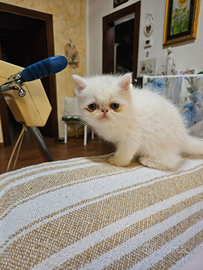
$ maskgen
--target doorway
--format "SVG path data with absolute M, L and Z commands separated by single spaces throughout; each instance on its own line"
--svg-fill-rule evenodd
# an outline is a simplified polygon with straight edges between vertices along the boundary
M 115 33 L 114 54 L 114 73 L 117 74 L 124 74 L 128 72 L 133 72 L 133 56 L 134 34 L 134 13 L 129 15 L 115 21 L 114 20 L 115 29 Z
M 50 14 L 39 12 L 2 3 L 0 3 L 0 59 L 7 62 L 24 67 L 28 66 L 34 63 L 54 55 L 53 26 L 52 15 Z M 40 128 L 41 133 L 45 136 L 54 138 L 58 137 L 57 103 L 56 96 L 56 82 L 55 75 L 51 75 L 41 80 L 47 95 L 52 107 L 52 111 L 45 127 Z M 8 145 L 11 143 L 10 136 L 10 132 L 8 128 L 9 124 L 9 116 L 10 112 L 5 112 L 7 109 L 3 99 L 1 99 L 1 104 L 0 109 L 3 133 L 4 141 L 4 145 Z
M 137 77 L 138 54 L 139 42 L 140 15 L 141 2 L 140 1 L 136 3 L 118 11 L 104 17 L 103 18 L 103 73 L 118 73 L 133 72 L 133 83 Z

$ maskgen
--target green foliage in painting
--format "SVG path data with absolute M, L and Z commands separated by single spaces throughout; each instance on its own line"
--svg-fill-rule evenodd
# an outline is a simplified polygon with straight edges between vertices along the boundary
M 170 35 L 176 35 L 188 31 L 189 21 L 189 12 L 190 12 L 187 5 L 183 7 L 176 8 L 173 14 L 172 13 L 171 30 Z

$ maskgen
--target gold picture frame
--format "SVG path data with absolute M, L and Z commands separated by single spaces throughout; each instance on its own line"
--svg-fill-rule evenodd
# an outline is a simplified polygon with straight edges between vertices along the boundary
M 200 0 L 166 0 L 165 15 L 164 31 L 163 40 L 163 46 L 166 46 L 171 45 L 189 40 L 196 39 L 197 33 L 198 21 L 200 2 Z
M 113 0 L 113 7 L 115 8 L 124 3 L 130 1 L 128 0 Z

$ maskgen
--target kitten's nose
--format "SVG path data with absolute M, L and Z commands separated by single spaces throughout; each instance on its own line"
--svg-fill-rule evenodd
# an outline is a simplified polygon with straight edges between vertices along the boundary
M 105 114 L 108 112 L 108 111 L 109 110 L 105 109 L 100 110 Z

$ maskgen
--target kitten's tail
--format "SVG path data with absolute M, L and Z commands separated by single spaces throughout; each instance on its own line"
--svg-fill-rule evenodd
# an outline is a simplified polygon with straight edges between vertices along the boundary
M 184 154 L 195 155 L 203 155 L 203 139 L 196 138 L 191 136 L 187 136 L 186 143 L 184 147 L 183 152 Z

